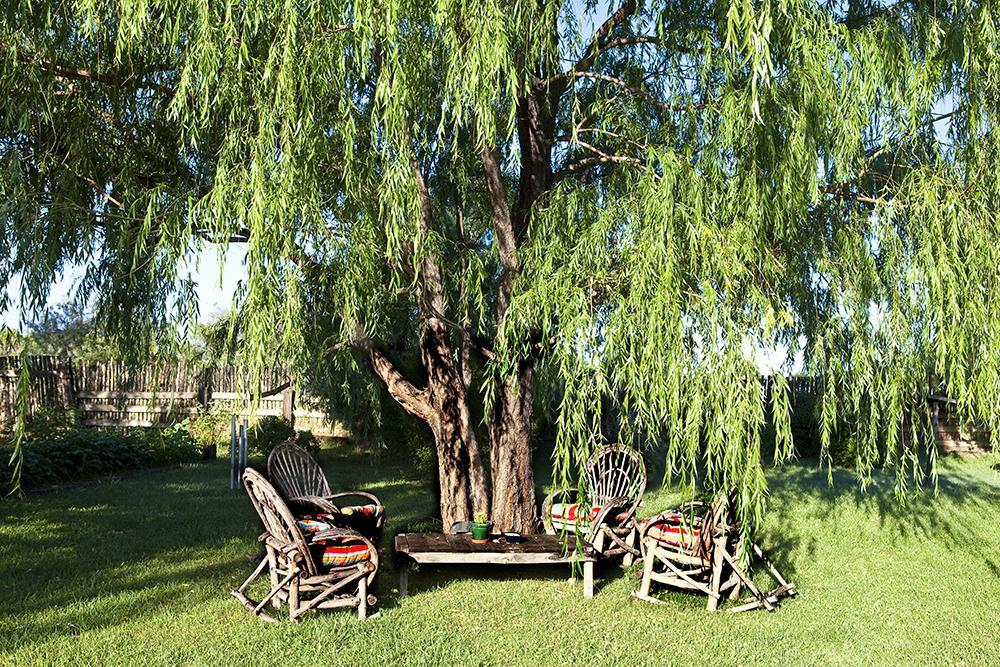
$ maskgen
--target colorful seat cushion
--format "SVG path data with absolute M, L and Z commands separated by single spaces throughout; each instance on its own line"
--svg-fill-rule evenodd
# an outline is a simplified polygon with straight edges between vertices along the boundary
M 340 511 L 345 515 L 363 517 L 374 520 L 380 517 L 383 511 L 382 507 L 376 504 L 366 504 L 364 505 L 356 505 L 340 507 Z
M 601 507 L 589 507 L 589 514 L 584 512 L 579 503 L 558 503 L 552 505 L 550 516 L 553 524 L 559 526 L 564 526 L 573 525 L 579 522 L 585 523 L 595 520 L 600 513 L 602 509 Z M 629 512 L 624 510 L 614 516 L 613 520 L 620 522 L 626 520 L 629 516 Z
M 693 522 L 691 516 L 675 511 L 651 517 L 641 524 L 647 538 L 651 538 L 659 542 L 691 549 L 697 542 L 700 536 L 700 516 Z
M 338 514 L 318 513 L 305 516 L 299 520 L 312 521 L 322 521 L 324 525 L 331 526 L 351 528 L 371 538 L 376 532 L 383 510 L 381 506 L 374 504 L 343 506 Z M 305 526 L 301 527 L 306 530 Z
M 366 561 L 371 558 L 371 550 L 368 545 L 354 538 L 344 538 L 323 542 L 313 546 L 319 551 L 318 557 L 321 561 L 323 566 L 329 568 L 346 566 Z
M 371 549 L 364 541 L 350 535 L 344 535 L 331 539 L 313 543 L 310 545 L 314 558 L 327 568 L 346 566 L 369 560 L 371 556 Z M 297 525 L 307 536 L 336 526 L 331 515 L 326 513 L 305 516 L 296 520 Z

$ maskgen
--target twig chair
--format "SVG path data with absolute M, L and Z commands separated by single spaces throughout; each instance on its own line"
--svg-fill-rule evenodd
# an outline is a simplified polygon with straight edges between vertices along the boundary
M 649 594 L 653 582 L 708 595 L 707 610 L 716 611 L 724 596 L 735 601 L 745 586 L 752 598 L 730 610 L 736 612 L 759 608 L 773 611 L 780 597 L 796 595 L 794 583 L 788 582 L 766 556 L 759 546 L 740 533 L 731 516 L 732 497 L 725 493 L 719 493 L 711 504 L 695 501 L 643 521 L 639 526 L 640 541 L 644 564 L 640 589 L 632 594 L 637 598 L 654 603 L 663 603 Z M 748 549 L 750 558 L 747 567 L 756 559 L 762 562 L 779 585 L 774 590 L 762 592 L 748 575 L 742 564 Z
M 299 516 L 307 515 L 316 520 L 325 520 L 332 526 L 348 527 L 356 530 L 375 542 L 380 544 L 385 518 L 385 507 L 374 494 L 360 491 L 332 493 L 326 477 L 319 463 L 306 451 L 290 440 L 274 448 L 268 458 L 267 465 L 268 475 L 287 502 Z M 356 502 L 342 502 L 346 499 L 351 499 Z
M 367 617 L 369 607 L 376 604 L 376 598 L 368 592 L 378 570 L 378 552 L 373 543 L 355 531 L 341 528 L 319 530 L 307 535 L 310 527 L 294 517 L 273 486 L 261 475 L 251 468 L 243 472 L 243 482 L 251 501 L 265 528 L 259 539 L 265 544 L 266 556 L 241 586 L 230 592 L 248 611 L 269 622 L 277 622 L 262 610 L 270 603 L 276 608 L 287 602 L 291 621 L 297 622 L 300 615 L 310 610 L 349 607 L 356 608 L 359 620 Z M 271 590 L 259 601 L 249 598 L 246 590 L 266 569 L 269 575 Z
M 561 531 L 574 530 L 585 533 L 585 538 L 602 557 L 624 555 L 624 563 L 627 567 L 640 552 L 636 545 L 638 537 L 635 513 L 640 504 L 646 484 L 646 471 L 641 455 L 633 449 L 619 444 L 601 446 L 588 460 L 584 479 L 586 485 L 581 498 L 577 488 L 553 492 L 544 501 L 542 515 L 545 531 L 549 534 L 556 534 Z M 556 503 L 560 498 L 564 496 L 564 502 Z

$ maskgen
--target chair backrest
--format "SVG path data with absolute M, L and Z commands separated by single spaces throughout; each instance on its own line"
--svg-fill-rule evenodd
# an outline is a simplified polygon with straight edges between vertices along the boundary
M 635 449 L 619 444 L 601 446 L 588 460 L 586 470 L 586 494 L 589 505 L 593 507 L 604 507 L 610 505 L 616 505 L 631 508 L 637 506 L 646 487 L 646 470 L 641 456 Z
M 273 449 L 268 458 L 267 466 L 268 474 L 274 484 L 286 498 L 290 498 L 311 495 L 322 497 L 331 495 L 330 487 L 321 467 L 311 455 L 292 441 L 286 441 Z
M 697 547 L 697 551 L 707 560 L 711 558 L 716 537 L 733 532 L 734 528 L 732 524 L 731 510 L 734 500 L 733 492 L 723 490 L 718 492 L 713 499 L 712 503 L 708 506 L 702 520 L 702 526 Z
M 316 575 L 318 571 L 304 536 L 293 515 L 277 491 L 265 477 L 250 467 L 243 472 L 243 482 L 251 501 L 263 524 L 266 532 L 280 544 L 294 544 L 300 553 L 306 569 L 310 575 Z

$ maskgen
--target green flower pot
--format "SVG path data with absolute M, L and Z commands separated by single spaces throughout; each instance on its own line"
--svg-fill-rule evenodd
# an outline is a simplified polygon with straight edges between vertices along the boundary
M 490 525 L 489 523 L 472 523 L 470 528 L 473 542 L 478 543 L 486 543 Z

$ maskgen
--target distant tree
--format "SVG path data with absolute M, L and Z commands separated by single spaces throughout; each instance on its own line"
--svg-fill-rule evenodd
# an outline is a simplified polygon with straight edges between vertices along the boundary
M 27 351 L 33 354 L 55 355 L 88 361 L 102 361 L 117 358 L 119 349 L 101 335 L 93 319 L 84 306 L 73 301 L 46 309 L 38 319 L 28 321 L 25 325 Z
M 545 370 L 560 384 L 556 472 L 565 481 L 597 435 L 603 397 L 614 397 L 626 419 L 621 438 L 657 437 L 665 442 L 668 472 L 737 488 L 745 520 L 760 511 L 766 487 L 761 460 L 761 427 L 768 410 L 775 415 L 778 461 L 790 455 L 788 366 L 763 384 L 753 352 L 784 344 L 820 382 L 823 438 L 845 422 L 858 431 L 862 472 L 883 461 L 895 465 L 902 491 L 920 439 L 902 437 L 903 426 L 926 424 L 923 398 L 944 383 L 964 411 L 996 427 L 1000 409 L 1000 246 L 996 125 L 1000 63 L 992 2 L 699 0 L 650 2 L 317 0 L 292 3 L 167 0 L 81 0 L 56 3 L 9 3 L 0 17 L 0 278 L 21 271 L 25 291 L 40 304 L 55 272 L 70 261 L 87 265 L 82 289 L 94 295 L 100 325 L 123 344 L 168 347 L 176 324 L 191 326 L 197 310 L 192 284 L 180 274 L 185 259 L 209 244 L 246 248 L 246 275 L 234 314 L 241 362 L 257 370 L 279 358 L 301 369 L 365 367 L 404 409 L 427 423 L 435 438 L 444 522 L 488 510 L 500 528 L 531 530 L 536 512 L 529 435 L 536 375 Z M 485 400 L 489 456 L 481 459 L 471 406 L 477 394 Z

